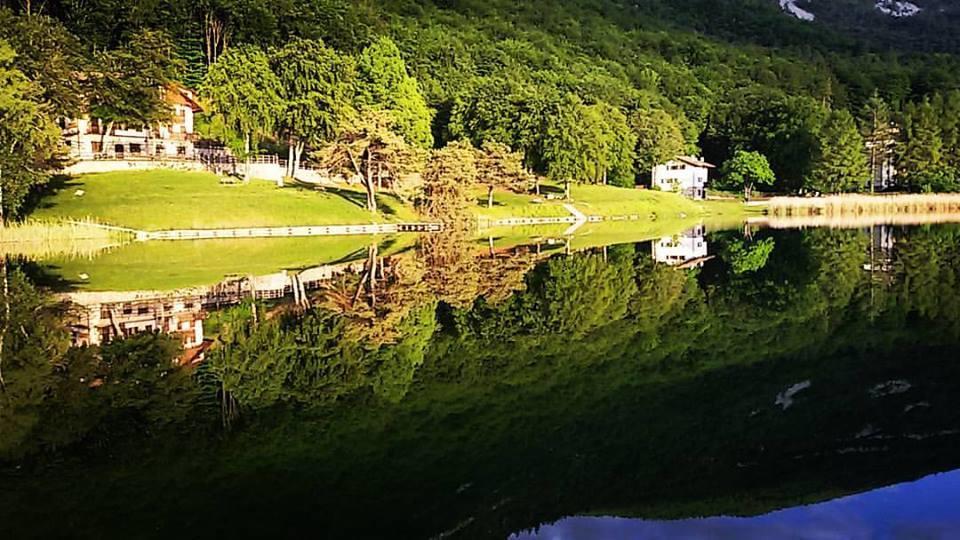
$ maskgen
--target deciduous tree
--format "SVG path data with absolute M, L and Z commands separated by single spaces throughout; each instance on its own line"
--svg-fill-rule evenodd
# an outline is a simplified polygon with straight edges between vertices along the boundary
M 283 108 L 278 127 L 289 143 L 289 161 L 287 176 L 294 177 L 306 145 L 319 145 L 333 138 L 337 128 L 352 111 L 352 102 L 355 79 L 355 65 L 350 58 L 341 55 L 320 41 L 299 39 L 294 39 L 280 49 L 274 51 L 271 56 L 272 69 L 278 76 L 282 88 Z
M 432 147 L 433 141 L 431 126 L 433 114 L 420 91 L 417 81 L 408 74 L 407 67 L 396 44 L 389 37 L 381 37 L 368 46 L 361 54 L 358 60 L 358 103 L 365 108 L 379 108 L 387 111 L 394 117 L 395 127 L 408 143 L 423 148 Z
M 743 189 L 745 198 L 749 199 L 754 188 L 759 185 L 769 186 L 774 184 L 776 178 L 766 157 L 758 152 L 746 151 L 737 151 L 731 159 L 725 162 L 721 170 L 721 187 Z
M 249 177 L 249 161 L 253 145 L 258 137 L 271 133 L 283 110 L 283 89 L 279 79 L 271 70 L 267 56 L 261 50 L 251 47 L 236 47 L 227 51 L 209 69 L 200 90 L 213 115 L 219 117 L 220 125 L 242 137 L 244 146 L 242 152 L 248 162 L 247 173 Z
M 650 174 L 653 168 L 685 153 L 686 143 L 679 123 L 668 113 L 660 109 L 644 108 L 634 111 L 630 117 L 630 126 L 636 138 L 636 162 L 637 168 L 641 174 Z
M 58 163 L 59 130 L 53 120 L 48 108 L 39 102 L 43 92 L 21 72 L 12 66 L 17 55 L 8 44 L 0 40 L 0 227 L 8 215 L 16 214 L 24 199 L 32 188 L 46 182 Z

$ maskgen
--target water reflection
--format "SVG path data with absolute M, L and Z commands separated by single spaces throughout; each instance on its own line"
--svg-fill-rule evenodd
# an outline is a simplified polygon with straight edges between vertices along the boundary
M 702 224 L 679 235 L 664 237 L 651 243 L 653 259 L 657 262 L 673 266 L 690 267 L 701 266 L 707 260 L 708 246 L 705 236 L 705 228 Z
M 73 292 L 57 297 L 37 286 L 37 267 L 11 264 L 7 284 L 0 424 L 0 526 L 14 537 L 168 537 L 188 526 L 194 535 L 369 537 L 504 537 L 545 524 L 607 526 L 583 519 L 556 523 L 567 515 L 673 520 L 724 515 L 750 516 L 830 500 L 960 467 L 954 448 L 960 436 L 960 365 L 955 361 L 960 343 L 960 227 L 846 229 L 842 230 L 691 232 L 679 238 L 585 250 L 543 245 L 495 248 L 442 235 L 426 237 L 414 249 L 386 254 L 374 243 L 354 261 L 278 273 L 234 276 L 214 286 L 166 294 Z
M 720 517 L 670 521 L 653 521 L 608 517 L 573 517 L 530 531 L 510 535 L 512 540 L 555 539 L 627 538 L 639 540 L 681 539 L 688 540 L 741 540 L 787 538 L 801 540 L 842 539 L 846 540 L 913 539 L 945 540 L 955 538 L 960 530 L 960 470 L 931 476 L 914 482 L 901 484 L 827 502 L 780 511 L 750 518 Z

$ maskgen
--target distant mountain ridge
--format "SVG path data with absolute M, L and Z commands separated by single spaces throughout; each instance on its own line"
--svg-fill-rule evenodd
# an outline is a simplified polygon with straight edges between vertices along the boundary
M 889 48 L 936 52 L 960 52 L 960 1 L 954 0 L 770 0 L 780 7 L 784 15 L 809 24 L 826 26 L 843 34 L 869 44 Z

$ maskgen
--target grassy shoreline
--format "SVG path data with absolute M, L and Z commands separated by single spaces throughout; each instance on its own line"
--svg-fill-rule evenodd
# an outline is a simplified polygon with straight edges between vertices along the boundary
M 421 217 L 412 206 L 389 194 L 378 195 L 381 211 L 373 215 L 364 208 L 364 196 L 360 191 L 347 187 L 316 190 L 299 187 L 278 188 L 270 183 L 258 181 L 240 185 L 221 185 L 216 174 L 159 170 L 90 174 L 67 180 L 42 202 L 32 218 L 43 220 L 92 220 L 100 223 L 146 231 L 173 229 L 216 229 L 246 227 L 276 227 L 310 225 L 345 225 L 419 221 Z M 570 201 L 556 199 L 558 187 L 547 183 L 543 189 L 554 194 L 553 198 L 499 191 L 494 194 L 494 206 L 487 209 L 485 191 L 478 190 L 474 212 L 481 226 L 499 219 L 530 217 L 568 217 L 572 214 L 564 207 L 570 204 L 586 215 L 604 217 L 631 216 L 640 221 L 656 221 L 727 214 L 738 216 L 744 213 L 743 205 L 735 202 L 712 201 L 698 202 L 671 193 L 593 185 L 574 185 Z
M 953 215 L 960 214 L 960 194 L 950 193 L 933 193 L 929 194 L 880 194 L 872 195 L 856 194 L 834 195 L 814 198 L 792 197 L 777 197 L 770 200 L 768 206 L 768 213 L 775 217 L 806 216 L 831 216 L 835 217 L 868 215 L 882 217 L 886 216 L 893 217 L 907 215 L 925 215 L 936 214 Z

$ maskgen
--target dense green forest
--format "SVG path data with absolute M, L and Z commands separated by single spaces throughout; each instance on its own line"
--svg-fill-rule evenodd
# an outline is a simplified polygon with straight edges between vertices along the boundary
M 699 270 L 681 270 L 654 263 L 642 243 L 550 257 L 538 263 L 535 251 L 518 250 L 511 258 L 451 252 L 432 244 L 388 261 L 384 279 L 373 290 L 361 275 L 347 277 L 318 297 L 310 310 L 261 305 L 256 318 L 249 305 L 218 312 L 208 323 L 220 344 L 194 372 L 170 367 L 177 350 L 167 337 L 145 334 L 98 347 L 71 348 L 58 303 L 31 284 L 38 269 L 23 264 L 10 268 L 12 319 L 23 331 L 8 333 L 4 391 L 0 396 L 0 471 L 5 486 L 0 513 L 10 530 L 54 536 L 66 522 L 81 536 L 97 530 L 157 537 L 186 522 L 196 530 L 270 531 L 279 515 L 332 536 L 434 536 L 473 516 L 467 537 L 499 536 L 571 513 L 594 512 L 669 517 L 758 512 L 818 500 L 957 466 L 952 446 L 960 418 L 950 401 L 960 383 L 955 357 L 960 336 L 957 227 L 896 230 L 896 246 L 877 254 L 866 231 L 764 231 L 749 238 L 725 232 L 708 237 L 720 256 Z M 814 382 L 788 409 L 776 402 L 777 393 L 806 379 Z M 887 395 L 885 383 L 908 380 L 909 388 Z M 53 501 L 61 519 L 42 520 Z M 96 508 L 109 498 L 116 513 Z
M 686 151 L 722 165 L 738 151 L 756 151 L 768 159 L 778 180 L 767 190 L 832 192 L 867 190 L 871 161 L 863 145 L 894 140 L 901 185 L 917 191 L 955 190 L 960 154 L 960 62 L 950 52 L 921 52 L 873 37 L 796 21 L 779 12 L 776 3 L 759 0 L 618 2 L 614 0 L 477 1 L 209 0 L 96 1 L 88 2 L 6 0 L 10 9 L 0 12 L 0 103 L 3 176 L 6 211 L 14 211 L 57 161 L 49 142 L 56 118 L 86 109 L 107 121 L 150 124 L 165 116 L 160 87 L 174 80 L 198 89 L 207 109 L 204 134 L 231 144 L 240 155 L 255 150 L 259 140 L 290 147 L 291 157 L 306 156 L 366 177 L 396 178 L 423 167 L 425 156 L 417 153 L 463 139 L 478 147 L 493 141 L 521 154 L 527 169 L 560 181 L 601 182 L 632 186 L 658 162 Z M 358 148 L 371 154 L 369 162 L 347 164 L 326 148 Z

